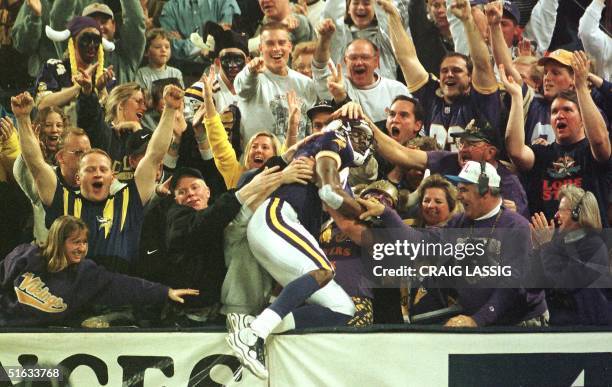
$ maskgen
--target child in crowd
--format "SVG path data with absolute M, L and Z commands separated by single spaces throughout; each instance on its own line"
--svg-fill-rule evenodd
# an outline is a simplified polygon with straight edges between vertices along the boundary
M 150 91 L 152 87 L 152 82 L 159 79 L 168 78 L 176 78 L 179 80 L 181 87 L 185 88 L 181 71 L 178 69 L 167 65 L 171 55 L 170 35 L 164 30 L 160 28 L 156 28 L 149 31 L 147 35 L 145 50 L 145 56 L 149 64 L 140 68 L 136 74 L 136 82 L 142 87 Z

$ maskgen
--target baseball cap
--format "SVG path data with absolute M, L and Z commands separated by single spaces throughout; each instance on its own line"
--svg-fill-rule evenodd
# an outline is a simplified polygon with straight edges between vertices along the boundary
M 481 163 L 474 161 L 467 161 L 458 175 L 445 175 L 446 178 L 454 183 L 477 184 L 482 171 Z M 484 172 L 488 178 L 488 186 L 491 187 L 499 188 L 500 186 L 501 179 L 495 167 L 489 163 L 484 163 Z
M 144 128 L 134 132 L 129 135 L 126 141 L 126 153 L 128 156 L 137 155 L 143 154 L 146 150 L 153 133 L 151 130 Z
M 308 118 L 312 120 L 314 114 L 321 112 L 327 112 L 331 113 L 335 111 L 335 110 L 330 101 L 324 99 L 322 100 L 321 100 L 307 111 L 307 114 Z
M 82 12 L 82 16 L 90 16 L 97 13 L 103 14 L 109 16 L 110 18 L 114 18 L 114 16 L 113 12 L 108 5 L 100 3 L 93 3 L 88 6 L 84 8 Z
M 468 141 L 484 141 L 500 149 L 501 144 L 500 144 L 498 131 L 493 128 L 488 121 L 484 120 L 477 120 L 473 119 L 466 127 L 464 132 L 454 133 L 450 133 L 451 137 L 456 138 L 462 138 Z
M 504 14 L 511 16 L 515 21 L 516 24 L 519 24 L 521 16 L 520 13 L 518 6 L 512 2 L 508 0 L 504 0 L 503 7 Z
M 555 61 L 564 66 L 571 67 L 571 63 L 573 55 L 574 54 L 570 51 L 562 49 L 558 49 L 541 58 L 538 61 L 538 65 L 542 66 L 551 61 Z
M 204 180 L 202 173 L 198 170 L 194 168 L 185 167 L 181 167 L 176 170 L 172 176 L 172 180 L 170 182 L 170 189 L 173 193 L 179 181 L 183 177 L 195 177 Z

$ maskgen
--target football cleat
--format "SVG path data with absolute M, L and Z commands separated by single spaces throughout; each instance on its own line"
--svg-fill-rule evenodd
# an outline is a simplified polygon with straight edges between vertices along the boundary
M 264 348 L 265 350 L 264 340 L 256 335 L 249 327 L 230 333 L 226 339 L 231 349 L 238 358 L 243 366 L 250 370 L 255 376 L 261 379 L 268 379 L 268 371 L 265 365 L 265 359 Z
M 231 333 L 239 331 L 250 326 L 255 317 L 251 315 L 238 313 L 228 313 L 226 319 L 226 326 L 229 333 Z

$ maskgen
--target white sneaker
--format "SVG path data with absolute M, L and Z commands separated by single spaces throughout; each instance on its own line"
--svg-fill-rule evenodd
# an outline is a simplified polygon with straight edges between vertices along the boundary
M 250 315 L 246 314 L 236 313 L 228 313 L 226 319 L 226 326 L 229 333 L 237 332 L 238 331 L 250 327 L 251 323 L 255 320 L 255 316 Z
M 226 339 L 231 349 L 238 358 L 243 366 L 247 368 L 257 377 L 261 379 L 267 379 L 269 375 L 265 365 L 265 356 L 264 351 L 265 347 L 263 339 L 259 337 L 248 327 L 243 329 L 230 333 Z

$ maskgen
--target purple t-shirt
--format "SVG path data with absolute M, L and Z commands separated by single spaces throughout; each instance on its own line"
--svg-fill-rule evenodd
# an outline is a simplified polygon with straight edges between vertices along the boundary
M 418 98 L 427 114 L 423 131 L 424 135 L 435 137 L 442 148 L 448 150 L 456 150 L 455 139 L 449 135 L 453 133 L 461 133 L 472 119 L 483 119 L 489 122 L 494 129 L 499 127 L 502 108 L 499 91 L 497 90 L 490 94 L 482 94 L 472 87 L 467 95 L 460 97 L 451 104 L 445 102 L 439 91 L 440 86 L 439 81 L 430 74 L 428 82 L 419 89 L 413 92 L 414 97 Z
M 594 158 L 587 138 L 570 145 L 562 145 L 555 142 L 548 145 L 532 145 L 531 148 L 536 156 L 533 168 L 526 174 L 527 188 L 530 212 L 534 213 L 542 211 L 548 219 L 552 219 L 557 211 L 559 204 L 558 196 L 561 188 L 566 185 L 574 185 L 593 193 L 597 199 L 604 227 L 608 226 L 607 217 L 608 196 L 612 179 L 612 158 L 605 162 L 598 162 Z

